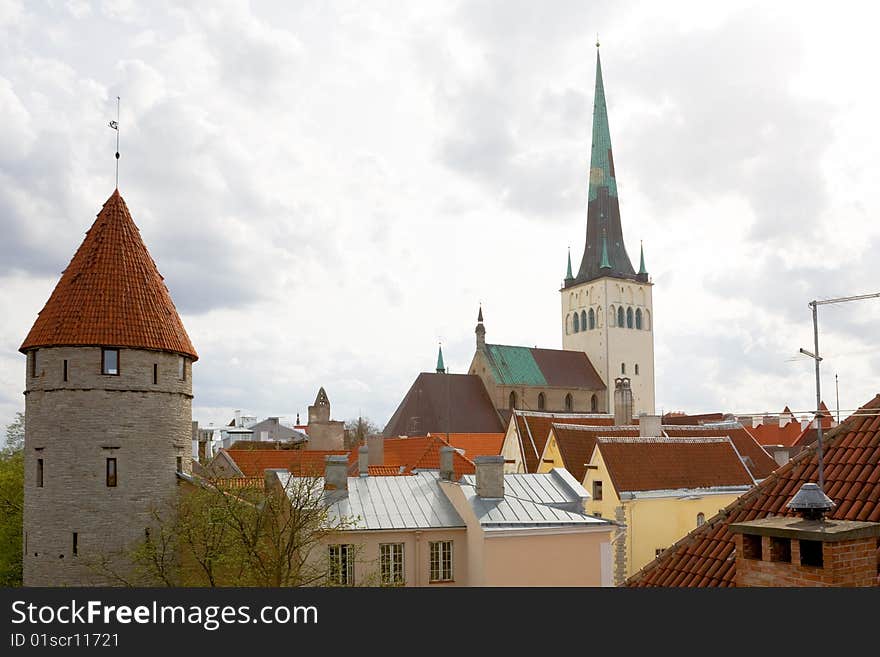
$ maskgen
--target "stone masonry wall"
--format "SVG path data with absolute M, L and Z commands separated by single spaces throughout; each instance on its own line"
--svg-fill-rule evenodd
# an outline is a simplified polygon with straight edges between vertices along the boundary
M 25 498 L 24 521 L 24 585 L 29 586 L 64 586 L 116 584 L 120 583 L 94 570 L 99 561 L 142 539 L 150 523 L 150 506 L 162 506 L 174 499 L 177 489 L 177 457 L 184 472 L 191 472 L 191 364 L 187 360 L 185 380 L 178 379 L 178 354 L 121 348 L 119 376 L 101 374 L 101 349 L 92 347 L 60 347 L 38 349 L 36 378 L 28 367 L 26 377 Z M 117 487 L 106 486 L 106 458 L 117 458 Z M 37 487 L 37 458 L 43 458 L 43 487 Z M 63 381 L 63 360 L 68 360 L 68 381 Z M 153 365 L 158 364 L 158 382 L 153 385 Z M 77 532 L 77 555 L 73 554 L 73 532 Z

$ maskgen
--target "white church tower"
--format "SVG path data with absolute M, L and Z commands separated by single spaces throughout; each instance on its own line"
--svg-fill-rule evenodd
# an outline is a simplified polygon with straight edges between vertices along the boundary
M 586 352 L 607 387 L 608 412 L 612 410 L 616 378 L 628 378 L 632 391 L 634 415 L 655 412 L 652 286 L 646 269 L 642 249 L 639 272 L 634 270 L 624 244 L 600 59 L 597 51 L 597 60 L 588 203 L 588 218 L 585 249 L 577 275 L 573 277 L 569 253 L 567 274 L 561 292 L 563 349 Z

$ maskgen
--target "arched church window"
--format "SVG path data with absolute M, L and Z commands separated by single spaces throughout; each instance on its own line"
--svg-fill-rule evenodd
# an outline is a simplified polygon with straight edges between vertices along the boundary
M 635 328 L 639 330 L 643 329 L 642 313 L 641 309 L 637 309 L 635 315 Z
M 514 409 L 516 408 L 517 400 L 516 392 L 512 391 L 511 392 L 509 396 L 509 405 L 510 409 Z
M 538 410 L 544 410 L 545 408 L 545 398 L 544 393 L 539 393 L 538 398 Z
M 633 328 L 634 324 L 634 320 L 633 311 L 631 307 L 627 308 L 627 328 Z
M 598 412 L 598 399 L 596 394 L 591 395 L 591 412 L 596 413 Z
M 587 322 L 587 318 L 586 311 L 582 310 L 581 313 L 581 322 L 582 330 L 587 330 L 588 327 Z
M 622 306 L 617 308 L 617 324 L 620 328 L 625 326 L 624 314 L 624 310 Z
M 588 315 L 588 328 L 592 330 L 596 327 L 596 318 L 594 309 L 590 308 Z
M 615 319 L 616 317 L 615 308 L 612 304 L 609 308 L 609 326 L 615 326 Z
M 569 394 L 566 394 L 565 401 L 565 410 L 569 412 L 573 410 L 573 401 L 572 396 L 569 392 Z
M 579 318 L 579 313 L 575 312 L 574 314 L 573 321 L 573 327 L 574 333 L 578 333 L 580 329 L 579 328 L 580 323 Z

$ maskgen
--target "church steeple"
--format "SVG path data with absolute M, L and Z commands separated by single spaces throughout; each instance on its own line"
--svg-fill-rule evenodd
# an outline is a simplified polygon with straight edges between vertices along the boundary
M 620 217 L 617 187 L 611 144 L 607 110 L 600 58 L 597 50 L 595 93 L 593 117 L 591 159 L 589 176 L 587 233 L 584 254 L 578 274 L 572 283 L 581 283 L 603 276 L 626 278 L 635 278 L 636 274 L 625 248 Z M 606 252 L 609 267 L 603 268 L 603 252 Z
M 436 373 L 445 373 L 446 370 L 443 358 L 442 349 L 442 344 L 438 348 L 438 356 L 436 368 Z
M 645 263 L 643 243 L 640 243 L 640 268 L 638 272 L 639 276 L 647 276 L 648 273 L 646 269 Z
M 567 273 L 566 271 L 565 281 L 569 281 L 573 280 L 570 249 L 569 247 L 567 258 Z
M 485 348 L 485 338 L 486 330 L 483 321 L 483 317 L 481 305 L 478 312 L 477 325 L 475 329 L 476 339 L 476 345 L 478 350 Z

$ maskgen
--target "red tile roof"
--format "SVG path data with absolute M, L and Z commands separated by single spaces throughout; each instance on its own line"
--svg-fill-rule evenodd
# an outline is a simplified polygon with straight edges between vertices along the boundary
M 607 435 L 607 427 L 603 427 L 603 430 L 597 430 L 595 426 L 577 426 L 570 424 L 552 423 L 552 429 L 565 467 L 579 483 L 583 482 L 586 472 L 586 465 L 590 462 L 596 443 L 597 436 L 601 434 Z M 631 430 L 632 435 L 638 435 L 638 430 Z
M 20 348 L 22 352 L 39 347 L 67 345 L 127 347 L 175 352 L 197 359 L 197 354 L 186 332 L 161 276 L 143 241 L 123 199 L 117 189 L 107 201 L 67 267 Z
M 328 450 L 246 449 L 239 449 L 231 448 L 223 451 L 233 460 L 244 475 L 249 477 L 262 476 L 265 469 L 286 469 L 292 473 L 314 476 L 322 476 L 325 468 L 325 457 L 329 455 L 347 455 L 351 464 L 352 458 L 350 451 Z M 357 455 L 355 450 L 353 460 L 356 468 Z
M 395 466 L 377 465 L 372 465 L 368 466 L 368 476 L 397 476 L 411 474 L 406 472 L 403 468 Z
M 701 587 L 719 587 L 736 586 L 736 559 L 733 536 L 728 530 L 728 524 L 779 515 L 791 515 L 785 506 L 802 484 L 817 481 L 818 460 L 815 446 L 810 446 L 751 490 L 665 551 L 656 559 L 628 580 L 628 586 Z M 837 505 L 830 514 L 830 519 L 880 522 L 880 394 L 837 427 L 831 430 L 824 441 L 824 462 L 825 492 Z
M 755 479 L 764 479 L 778 467 L 778 463 L 763 449 L 749 432 L 739 422 L 732 422 L 716 425 L 702 425 L 697 427 L 677 426 L 664 426 L 663 430 L 670 437 L 729 437 L 741 456 L 747 460 L 746 464 Z
M 596 446 L 601 454 L 614 487 L 618 493 L 657 490 L 753 485 L 755 482 L 729 439 L 717 438 L 653 438 L 598 436 Z
M 440 448 L 449 445 L 442 437 L 435 435 L 430 436 L 393 438 L 384 439 L 384 466 L 405 467 L 405 472 L 410 473 L 416 469 L 424 469 L 439 470 L 440 464 Z M 475 464 L 468 458 L 457 452 L 453 456 L 453 469 L 456 480 L 464 474 L 475 474 Z
M 596 426 L 611 426 L 614 422 L 613 416 L 608 415 L 542 412 L 518 410 L 514 414 L 516 428 L 523 454 L 525 469 L 526 473 L 535 473 L 548 438 L 551 425 L 557 423 Z
M 505 435 L 504 433 L 454 433 L 446 434 L 438 431 L 437 435 L 446 440 L 451 446 L 464 451 L 464 455 L 471 460 L 477 456 L 500 455 Z
M 786 447 L 790 447 L 794 445 L 803 432 L 799 421 L 792 421 L 782 426 L 771 424 L 762 424 L 755 427 L 745 427 L 747 431 L 751 434 L 760 445 L 765 446 L 771 446 L 780 445 Z
M 725 420 L 725 415 L 721 412 L 701 414 L 690 415 L 683 412 L 670 412 L 662 416 L 662 423 L 673 425 L 696 425 L 708 422 L 720 422 Z

